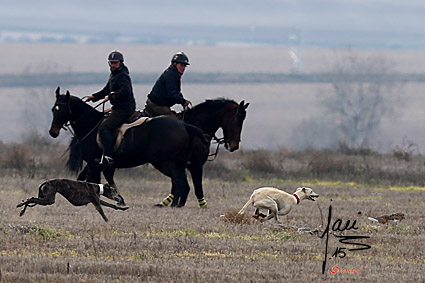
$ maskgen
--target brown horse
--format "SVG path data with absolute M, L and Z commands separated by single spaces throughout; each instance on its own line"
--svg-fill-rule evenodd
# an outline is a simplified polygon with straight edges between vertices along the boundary
M 187 110 L 184 114 L 179 114 L 185 122 L 196 126 L 203 131 L 209 142 L 208 144 L 203 143 L 199 138 L 194 138 L 192 153 L 187 168 L 190 171 L 195 190 L 195 194 L 198 199 L 198 202 L 201 208 L 206 207 L 207 203 L 204 197 L 202 181 L 203 175 L 203 167 L 209 156 L 210 143 L 214 139 L 220 143 L 224 143 L 225 147 L 231 152 L 237 150 L 239 146 L 243 123 L 246 117 L 246 110 L 249 104 L 242 101 L 239 104 L 232 100 L 221 98 L 211 100 L 207 100 Z M 169 196 L 158 206 L 167 206 L 173 199 Z M 219 128 L 222 129 L 224 137 L 218 140 L 215 135 Z

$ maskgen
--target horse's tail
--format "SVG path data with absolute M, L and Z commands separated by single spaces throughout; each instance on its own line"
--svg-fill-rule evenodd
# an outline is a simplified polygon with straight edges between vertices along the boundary
M 77 173 L 82 169 L 83 159 L 81 148 L 77 138 L 73 137 L 73 138 L 68 148 L 69 152 L 69 157 L 66 166 L 71 172 L 73 172 Z
M 186 130 L 188 133 L 191 139 L 191 142 L 193 137 L 199 137 L 202 142 L 207 145 L 209 144 L 208 140 L 205 136 L 203 132 L 197 127 L 186 123 L 184 123 Z

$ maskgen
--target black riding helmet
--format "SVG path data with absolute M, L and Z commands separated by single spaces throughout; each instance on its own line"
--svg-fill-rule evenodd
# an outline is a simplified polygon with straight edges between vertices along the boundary
M 177 53 L 173 55 L 171 62 L 174 63 L 181 63 L 186 65 L 190 65 L 189 63 L 189 59 L 185 53 L 183 52 L 177 52 Z
M 108 61 L 119 61 L 124 62 L 124 58 L 123 54 L 119 51 L 117 50 L 115 50 L 111 52 L 108 57 Z

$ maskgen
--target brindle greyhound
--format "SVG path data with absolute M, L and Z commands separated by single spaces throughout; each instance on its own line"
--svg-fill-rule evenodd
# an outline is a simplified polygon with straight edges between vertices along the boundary
M 75 206 L 79 206 L 86 205 L 91 202 L 102 216 L 105 221 L 109 221 L 105 215 L 101 206 L 102 205 L 119 210 L 124 210 L 128 209 L 122 197 L 116 189 L 107 184 L 106 185 L 63 179 L 53 179 L 45 182 L 40 185 L 39 188 L 38 198 L 32 197 L 22 201 L 17 207 L 25 206 L 20 213 L 20 217 L 24 214 L 27 207 L 32 207 L 36 205 L 54 205 L 56 193 L 59 193 L 66 198 L 69 202 Z M 111 204 L 100 199 L 100 195 L 102 195 L 117 202 L 121 207 Z

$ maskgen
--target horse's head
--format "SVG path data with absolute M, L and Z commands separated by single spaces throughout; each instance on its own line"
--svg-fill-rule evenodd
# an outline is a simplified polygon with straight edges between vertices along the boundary
M 70 119 L 71 114 L 70 105 L 70 94 L 68 90 L 65 95 L 61 95 L 60 92 L 60 88 L 59 86 L 56 90 L 56 100 L 54 105 L 52 109 L 53 117 L 52 123 L 50 128 L 49 133 L 53 138 L 56 138 L 59 134 L 60 130 Z
M 250 103 L 246 103 L 242 100 L 239 105 L 233 105 L 231 111 L 229 111 L 223 118 L 221 127 L 223 131 L 225 147 L 231 152 L 236 151 L 239 147 L 240 137 L 244 120 L 246 117 L 246 110 Z

